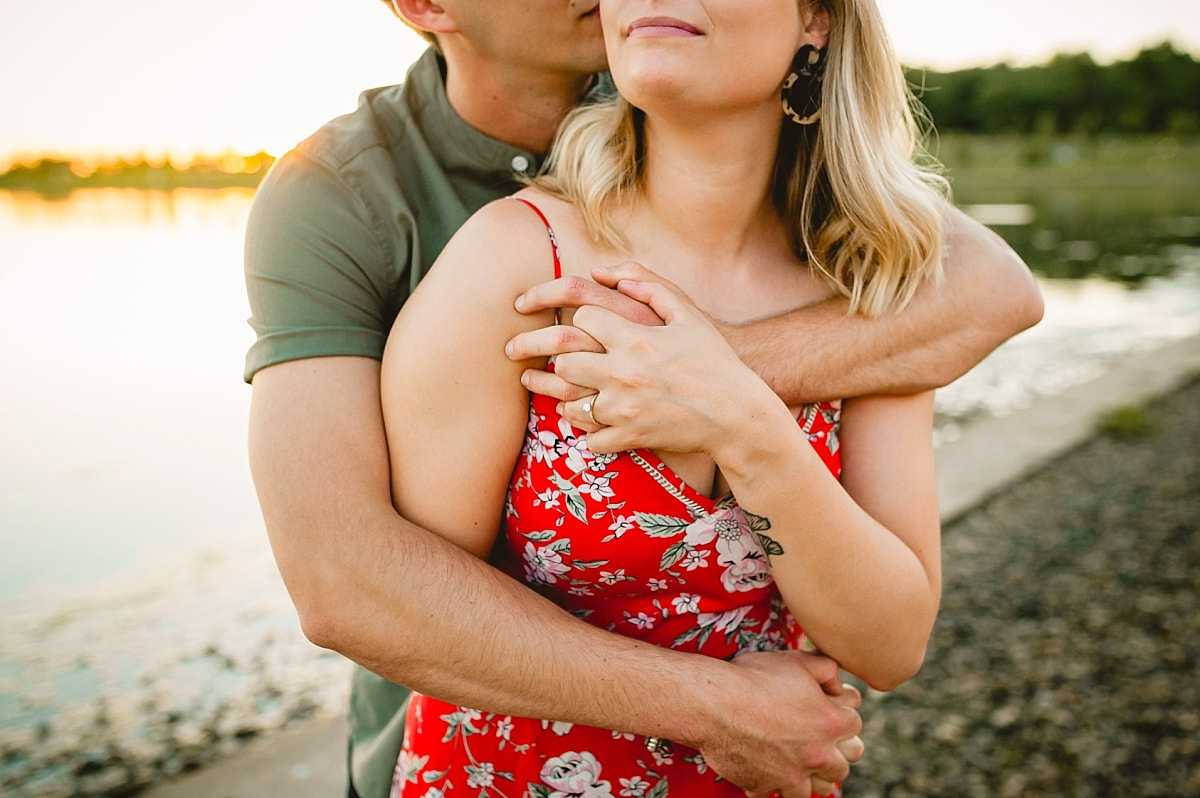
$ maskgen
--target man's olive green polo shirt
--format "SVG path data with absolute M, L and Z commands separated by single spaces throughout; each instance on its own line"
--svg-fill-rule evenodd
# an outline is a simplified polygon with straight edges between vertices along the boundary
M 365 91 L 356 110 L 327 124 L 276 163 L 260 187 L 250 214 L 245 245 L 245 274 L 252 315 L 249 322 L 258 335 L 246 358 L 245 378 L 248 382 L 257 370 L 276 363 L 315 356 L 358 355 L 381 359 L 386 338 L 397 312 L 455 231 L 480 207 L 517 189 L 514 173 L 539 169 L 540 157 L 484 136 L 459 117 L 446 100 L 441 59 L 430 49 L 412 66 L 403 85 Z
M 244 379 L 273 364 L 310 357 L 348 355 L 381 358 L 387 334 L 398 311 L 455 231 L 480 207 L 517 189 L 516 174 L 540 169 L 540 157 L 489 138 L 470 126 L 449 106 L 444 87 L 444 64 L 431 49 L 412 66 L 403 85 L 365 91 L 356 110 L 329 123 L 278 161 L 260 187 L 249 217 L 245 248 L 245 274 L 256 340 L 247 354 Z M 351 698 L 351 775 L 362 798 L 387 797 L 403 733 L 403 707 L 409 691 L 356 667 Z M 610 81 L 598 80 L 593 95 L 611 91 Z

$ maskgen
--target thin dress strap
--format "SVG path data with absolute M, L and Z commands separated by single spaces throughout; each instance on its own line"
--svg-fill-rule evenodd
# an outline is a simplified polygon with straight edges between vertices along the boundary
M 533 203 L 521 197 L 509 197 L 523 203 L 532 209 L 542 221 L 546 229 L 552 248 L 554 267 L 554 273 L 555 279 L 562 278 L 562 270 L 559 250 L 555 234 L 548 220 L 542 211 Z M 555 324 L 560 324 L 560 310 L 555 308 Z

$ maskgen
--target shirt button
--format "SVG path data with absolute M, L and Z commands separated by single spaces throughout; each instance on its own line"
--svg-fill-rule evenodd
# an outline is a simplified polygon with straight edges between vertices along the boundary
M 529 159 L 522 155 L 516 155 L 511 161 L 511 166 L 516 172 L 523 173 L 529 169 L 530 165 Z

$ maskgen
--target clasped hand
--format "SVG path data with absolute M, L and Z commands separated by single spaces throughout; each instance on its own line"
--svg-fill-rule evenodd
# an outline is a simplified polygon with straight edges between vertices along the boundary
M 551 307 L 577 308 L 571 323 L 521 334 L 509 342 L 505 352 L 515 360 L 554 356 L 554 373 L 529 369 L 521 378 L 528 389 L 560 399 L 560 411 L 571 424 L 588 432 L 588 447 L 597 454 L 650 447 L 679 452 L 706 452 L 713 456 L 735 436 L 748 402 L 778 402 L 761 380 L 742 363 L 711 320 L 677 287 L 634 262 L 593 271 L 595 283 L 578 278 L 564 278 L 537 286 L 518 298 L 517 309 L 527 313 Z

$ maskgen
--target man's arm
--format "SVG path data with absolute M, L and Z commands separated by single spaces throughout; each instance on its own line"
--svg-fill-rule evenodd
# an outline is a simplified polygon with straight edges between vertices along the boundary
M 844 779 L 849 767 L 834 743 L 853 737 L 860 728 L 854 692 L 831 700 L 818 685 L 838 678 L 834 663 L 793 653 L 759 654 L 730 663 L 655 647 L 590 626 L 451 543 L 402 519 L 392 508 L 387 450 L 379 397 L 380 364 L 370 358 L 330 357 L 291 361 L 266 368 L 255 374 L 249 436 L 251 466 L 276 560 L 310 641 L 337 651 L 386 678 L 452 702 L 500 713 L 568 721 L 663 737 L 700 748 L 715 769 L 743 788 L 767 787 L 806 797 L 809 772 L 830 780 Z
M 785 401 L 796 403 L 875 394 L 911 394 L 942 387 L 956 380 L 1007 339 L 1039 322 L 1043 312 L 1042 298 L 1028 267 L 998 235 L 955 208 L 948 207 L 945 231 L 944 281 L 922 286 L 906 308 L 874 319 L 847 315 L 847 301 L 842 297 L 741 327 L 723 326 L 722 331 L 744 362 L 764 378 Z
M 941 387 L 957 379 L 1004 341 L 1041 320 L 1043 307 L 1039 289 L 1025 264 L 999 236 L 948 204 L 945 232 L 944 282 L 922 286 L 906 308 L 875 319 L 848 315 L 846 299 L 836 298 L 742 326 L 717 325 L 740 357 L 789 404 L 875 394 L 911 394 Z M 661 278 L 634 263 L 595 272 L 596 283 L 575 279 L 542 284 L 525 293 L 517 305 L 522 312 L 536 312 L 548 307 L 576 307 L 587 304 L 605 307 L 635 322 L 662 323 L 643 305 L 611 289 L 622 279 L 662 282 Z M 517 336 L 508 352 L 515 359 L 561 354 L 570 351 L 600 351 L 591 338 L 570 328 L 553 328 Z M 529 389 L 570 401 L 589 393 L 547 373 L 526 374 Z

